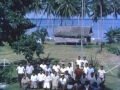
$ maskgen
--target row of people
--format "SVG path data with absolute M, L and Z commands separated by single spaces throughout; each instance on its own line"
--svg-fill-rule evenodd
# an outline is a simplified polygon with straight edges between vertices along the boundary
M 35 71 L 35 75 L 38 75 L 40 72 L 41 71 L 45 74 L 47 71 L 49 76 L 52 72 L 53 71 L 54 71 L 58 74 L 56 75 L 59 76 L 64 75 L 64 77 L 68 77 L 68 75 L 69 73 L 71 77 L 75 80 L 79 80 L 84 72 L 87 78 L 87 81 L 89 81 L 90 76 L 91 78 L 91 73 L 94 73 L 94 69 L 90 63 L 88 66 L 88 61 L 87 61 L 85 56 L 82 61 L 80 58 L 80 56 L 78 56 L 78 60 L 77 58 L 76 63 L 77 67 L 74 71 L 73 68 L 71 65 L 71 62 L 70 64 L 69 62 L 67 67 L 65 67 L 65 64 L 62 64 L 61 68 L 57 63 L 56 61 L 53 66 L 51 63 L 50 65 L 50 61 L 49 63 L 48 61 L 46 65 L 44 61 L 43 60 L 42 64 L 38 65 L 40 64 L 37 64 L 36 67 L 33 67 L 29 62 L 25 69 L 22 65 L 21 63 L 17 68 L 18 72 L 18 77 L 20 85 L 21 87 L 21 82 L 22 76 L 25 74 L 30 80 L 31 78 L 31 77 L 33 70 Z M 100 66 L 102 67 L 98 70 L 98 74 L 102 81 L 106 80 L 105 79 L 105 71 L 103 70 L 103 66 Z
M 103 86 L 103 80 L 100 78 L 98 73 L 91 73 L 90 77 L 88 78 L 86 74 L 84 73 L 81 74 L 81 77 L 78 78 L 77 76 L 75 80 L 66 70 L 66 73 L 59 76 L 57 72 L 53 69 L 51 73 L 47 72 L 49 71 L 45 72 L 41 70 L 40 71 L 37 76 L 33 70 L 31 77 L 30 78 L 30 79 L 24 75 L 21 81 L 22 86 L 25 90 L 29 85 L 32 88 L 37 88 L 41 89 L 42 88 L 47 89 L 49 90 L 52 86 L 52 90 L 59 90 L 57 89 L 62 90 L 87 90 L 89 88 L 90 90 L 94 90 L 95 87 L 97 89 L 95 90 L 100 90 Z M 79 66 L 80 65 L 77 65 L 77 70 Z

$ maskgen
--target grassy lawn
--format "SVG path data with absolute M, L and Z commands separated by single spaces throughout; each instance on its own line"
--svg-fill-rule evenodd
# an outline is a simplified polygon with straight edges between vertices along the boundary
M 89 59 L 91 55 L 95 55 L 96 51 L 97 51 L 97 47 L 96 45 L 84 46 L 83 51 L 84 52 L 79 51 L 82 49 L 80 49 L 80 45 L 55 45 L 54 42 L 45 42 L 47 43 L 43 46 L 45 47 L 44 54 L 41 55 L 41 58 L 46 58 L 48 56 L 49 52 L 50 54 L 49 58 L 60 59 L 58 60 L 65 61 L 67 63 L 71 61 L 75 61 L 77 58 L 77 56 L 82 54 L 86 56 L 87 58 L 88 59 Z M 99 60 L 100 64 L 103 64 L 103 62 L 110 68 L 111 68 L 118 64 L 120 60 L 120 57 L 110 53 L 106 51 L 106 46 L 101 53 L 97 54 L 97 59 Z M 113 76 L 110 72 L 106 74 L 106 80 L 105 84 L 108 89 L 105 90 L 120 90 L 120 78 L 117 77 L 117 73 L 118 68 L 116 68 L 113 70 L 112 71 L 116 76 Z M 6 46 L 1 49 L 0 52 L 0 59 L 1 61 L 4 57 L 5 58 L 10 62 L 22 60 L 24 60 L 24 56 L 22 55 L 18 55 L 14 53 L 10 47 L 6 44 Z M 19 86 L 18 83 L 13 83 L 6 89 L 4 90 L 19 90 Z M 14 76 L 17 77 L 16 71 L 13 73 L 15 73 Z M 107 69 L 104 65 L 104 67 L 107 72 Z M 34 54 L 34 58 L 38 58 L 35 56 Z M 117 45 L 116 45 L 117 47 L 119 46 Z

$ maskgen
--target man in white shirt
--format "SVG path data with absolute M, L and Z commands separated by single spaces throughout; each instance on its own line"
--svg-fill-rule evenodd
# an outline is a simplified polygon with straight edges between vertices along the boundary
M 81 68 L 83 60 L 80 58 L 80 57 L 79 55 L 77 61 L 76 59 L 76 64 L 80 66 L 78 67 Z
M 58 89 L 59 77 L 57 74 L 57 72 L 55 72 L 55 74 L 51 77 L 52 81 L 52 90 L 57 90 Z
M 26 73 L 28 78 L 30 79 L 32 73 L 34 69 L 34 68 L 29 61 L 28 64 L 26 67 Z
M 40 67 L 45 71 L 46 67 L 46 65 L 44 61 L 43 61 L 41 65 L 40 63 Z
M 67 81 L 66 79 L 63 74 L 59 81 L 60 82 L 60 86 L 61 90 L 66 90 L 66 87 Z
M 91 75 L 91 73 L 94 73 L 94 67 L 93 69 L 92 64 L 89 64 L 89 67 L 87 71 L 87 77 L 89 78 Z
M 54 65 L 53 64 L 53 68 L 57 73 L 58 74 L 59 74 L 60 68 L 60 67 L 57 63 L 56 61 Z
M 46 89 L 50 90 L 51 77 L 47 74 L 49 73 L 47 71 L 46 74 L 44 77 L 44 81 L 43 88 Z
M 88 59 L 87 61 L 86 56 L 84 56 L 83 59 L 83 64 L 85 68 L 86 63 L 88 63 Z
M 63 75 L 64 75 L 66 70 L 65 65 L 66 64 L 62 64 L 62 67 L 60 69 L 60 74 Z
M 22 63 L 20 63 L 16 70 L 18 71 L 18 78 L 20 86 L 21 88 L 21 80 L 24 74 L 25 70 L 25 69 L 22 65 Z
M 40 70 L 40 73 L 39 71 L 37 79 L 38 81 L 38 88 L 41 89 L 42 89 L 43 85 L 44 77 L 45 76 L 42 72 L 42 70 Z
M 31 82 L 31 86 L 29 87 L 36 89 L 37 89 L 37 78 L 38 80 L 37 74 L 36 76 L 34 71 L 33 71 L 30 79 Z
M 49 76 L 52 71 L 48 64 L 47 65 L 47 66 L 45 70 L 45 73 L 48 72 Z
M 84 69 L 83 70 L 86 75 L 87 75 L 88 71 L 88 67 L 89 69 L 88 64 L 89 63 L 86 63 Z
M 102 81 L 103 83 L 105 79 L 105 70 L 104 70 L 102 65 L 101 64 L 99 71 L 98 69 L 98 74 Z
M 71 67 L 71 63 L 68 63 L 68 67 L 66 67 L 66 71 L 68 71 L 68 72 L 71 76 L 72 78 L 73 76 L 73 67 Z

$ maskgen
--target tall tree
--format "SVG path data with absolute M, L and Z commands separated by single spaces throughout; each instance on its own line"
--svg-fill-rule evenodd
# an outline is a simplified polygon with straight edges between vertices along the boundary
M 36 8 L 31 8 L 31 10 L 28 9 L 34 5 L 32 4 L 38 2 L 39 4 L 39 0 L 0 0 L 0 14 L 1 12 L 0 17 L 0 43 L 2 44 L 4 42 L 8 42 L 11 46 L 11 42 L 12 44 L 13 42 L 18 40 L 22 33 L 23 34 L 25 33 L 27 29 L 33 28 L 36 25 L 32 24 L 32 23 L 28 18 L 24 17 L 26 14 L 26 13 L 30 12 L 30 11 L 35 9 Z
M 110 0 L 112 9 L 113 17 L 113 28 L 114 26 L 114 21 L 118 16 L 119 14 L 120 16 L 120 0 Z
M 103 27 L 103 21 L 102 17 L 107 17 L 107 15 L 111 14 L 111 10 L 110 3 L 108 0 L 91 0 L 90 2 L 90 6 L 91 10 L 90 11 L 92 12 L 90 16 L 92 17 L 93 21 L 97 22 L 97 21 L 100 17 L 100 23 L 99 36 L 100 40 L 99 38 L 98 51 L 99 52 L 103 51 L 102 50 L 102 41 Z
M 64 18 L 65 18 L 65 26 L 66 24 L 66 19 L 74 16 L 77 15 L 78 11 L 77 13 L 77 7 L 79 4 L 79 0 L 62 0 L 59 2 L 60 4 L 59 8 L 58 6 L 57 15 Z

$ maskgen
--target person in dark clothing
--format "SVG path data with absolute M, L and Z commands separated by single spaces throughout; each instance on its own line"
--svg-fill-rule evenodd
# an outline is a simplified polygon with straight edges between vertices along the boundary
M 72 78 L 70 74 L 68 74 L 67 85 L 67 90 L 73 90 L 74 82 L 75 82 L 73 78 Z
M 39 72 L 43 70 L 40 66 L 38 62 L 35 68 L 35 73 L 37 76 Z

